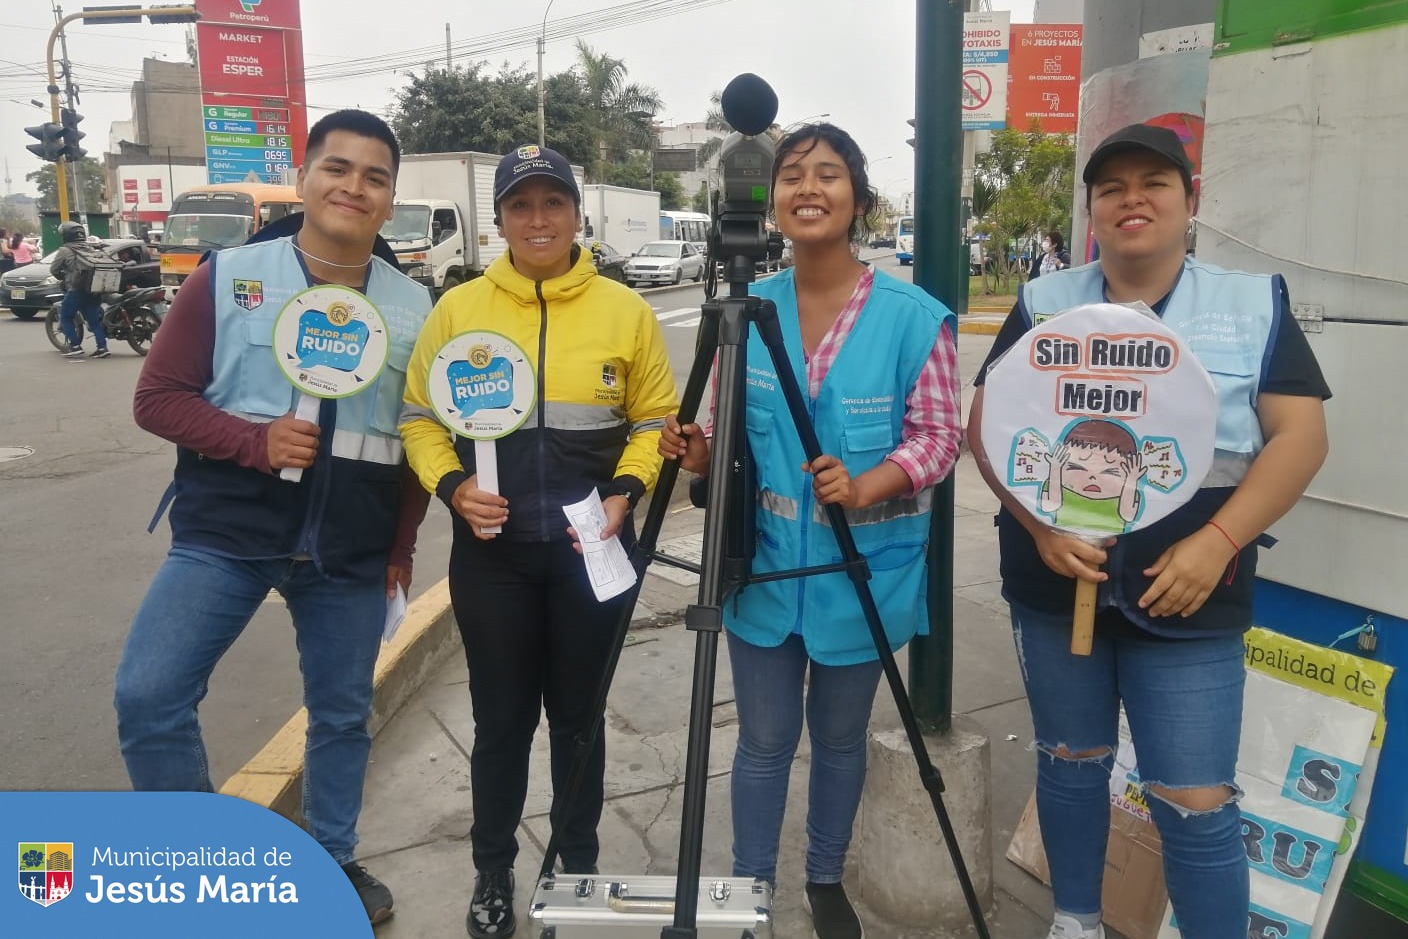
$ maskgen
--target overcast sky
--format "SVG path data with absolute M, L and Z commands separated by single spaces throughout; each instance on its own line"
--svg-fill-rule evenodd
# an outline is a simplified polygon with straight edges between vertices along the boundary
M 915 0 L 836 0 L 730 0 L 702 9 L 655 18 L 582 36 L 596 50 L 625 60 L 631 80 L 655 87 L 666 105 L 660 119 L 669 124 L 702 120 L 710 95 L 740 72 L 753 71 L 771 83 L 780 98 L 779 121 L 784 125 L 824 114 L 854 135 L 870 159 L 874 184 L 897 199 L 913 188 L 912 150 L 905 144 L 914 107 Z M 535 34 L 546 10 L 550 37 L 553 23 L 619 5 L 622 0 L 550 0 L 505 0 L 447 3 L 441 0 L 302 0 L 303 43 L 309 71 L 355 58 L 436 47 L 443 63 L 446 22 L 456 45 L 516 29 Z M 129 90 L 144 57 L 185 60 L 183 26 L 81 26 L 68 26 L 68 50 L 80 92 L 87 150 L 96 157 L 105 149 L 110 123 L 131 119 Z M 43 165 L 24 148 L 33 141 L 21 129 L 47 120 L 43 50 L 54 21 L 48 0 L 7 0 L 0 9 L 0 155 L 8 164 L 8 192 L 37 192 L 24 176 Z M 311 81 L 307 87 L 310 124 L 328 110 L 354 105 L 382 114 L 407 80 L 405 74 L 387 70 L 354 78 Z M 543 69 L 548 74 L 569 69 L 575 60 L 572 37 L 548 40 Z M 536 46 L 532 37 L 488 57 L 495 66 L 505 61 L 536 71 Z M 1010 9 L 1013 23 L 1032 22 L 1033 0 L 993 0 L 993 9 Z M 69 0 L 67 10 L 104 5 L 103 0 Z M 44 113 L 28 103 L 33 97 L 46 103 Z M 199 120 L 198 105 L 192 104 L 191 122 Z

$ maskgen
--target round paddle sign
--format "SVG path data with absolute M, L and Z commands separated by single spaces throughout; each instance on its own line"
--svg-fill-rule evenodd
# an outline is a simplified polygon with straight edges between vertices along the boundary
M 282 372 L 301 392 L 320 398 L 341 398 L 354 395 L 371 385 L 379 375 L 386 361 L 389 349 L 388 328 L 380 312 L 368 298 L 353 289 L 337 285 L 319 285 L 297 293 L 284 306 L 275 321 L 273 343 L 275 357 Z
M 1117 304 L 1104 303 L 1075 307 L 1046 320 L 1022 336 L 989 371 L 985 383 L 982 422 L 982 444 L 1001 482 L 1033 516 L 1053 527 L 1086 538 L 1101 539 L 1143 528 L 1168 515 L 1192 497 L 1212 465 L 1218 408 L 1215 390 L 1209 375 L 1176 334 L 1150 313 Z
M 510 434 L 527 420 L 536 400 L 536 381 L 532 363 L 522 348 L 506 336 L 488 331 L 473 331 L 454 336 L 437 353 L 429 368 L 427 392 L 438 419 L 457 435 L 477 440 L 493 440 Z

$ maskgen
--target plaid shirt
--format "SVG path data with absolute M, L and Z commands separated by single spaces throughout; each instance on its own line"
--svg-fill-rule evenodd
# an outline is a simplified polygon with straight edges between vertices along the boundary
M 916 382 L 909 392 L 902 424 L 902 440 L 898 447 L 885 457 L 908 474 L 915 493 L 942 480 L 951 471 L 958 456 L 961 437 L 961 398 L 955 335 L 951 322 L 946 321 Z M 808 393 L 813 400 L 819 395 L 821 386 L 870 295 L 874 280 L 874 267 L 867 265 L 850 298 L 827 333 L 806 361 Z M 712 408 L 706 435 L 712 433 Z

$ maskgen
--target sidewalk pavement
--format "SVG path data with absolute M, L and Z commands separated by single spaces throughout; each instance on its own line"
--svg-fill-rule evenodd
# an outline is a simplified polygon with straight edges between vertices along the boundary
M 359 860 L 395 892 L 396 916 L 376 929 L 379 939 L 462 936 L 474 876 L 468 835 L 472 820 L 468 755 L 474 741 L 466 668 L 442 584 L 422 599 L 379 665 L 374 740 L 360 827 Z M 608 874 L 673 874 L 678 856 L 695 636 L 682 625 L 682 612 L 698 596 L 693 576 L 656 563 L 649 568 L 607 704 L 606 804 L 600 826 L 602 871 Z M 1051 918 L 1050 890 L 1003 858 L 1033 785 L 1032 730 L 998 579 L 997 536 L 991 520 L 997 505 L 966 453 L 955 472 L 954 619 L 954 711 L 974 721 L 988 737 L 991 755 L 991 849 L 995 898 L 987 920 L 992 939 L 1043 939 Z M 706 876 L 726 876 L 731 868 L 728 774 L 737 733 L 728 658 L 721 638 L 715 687 L 702 870 Z M 776 938 L 810 937 L 810 921 L 801 904 L 809 749 L 805 733 L 792 772 L 774 908 Z M 223 791 L 253 799 L 295 816 L 303 732 L 299 714 Z M 527 911 L 546 842 L 551 794 L 545 723 L 535 740 L 516 873 L 519 935 L 531 934 Z M 679 486 L 661 533 L 660 548 L 673 555 L 697 557 L 704 514 L 687 506 Z M 976 935 L 970 924 L 956 932 L 886 923 L 866 906 L 854 873 L 854 848 L 847 883 L 872 939 L 958 939 Z M 970 381 L 992 341 L 988 329 L 959 341 L 966 413 L 972 390 Z M 882 681 L 871 722 L 872 731 L 899 729 L 896 707 Z M 1003 318 L 988 313 L 972 325 Z

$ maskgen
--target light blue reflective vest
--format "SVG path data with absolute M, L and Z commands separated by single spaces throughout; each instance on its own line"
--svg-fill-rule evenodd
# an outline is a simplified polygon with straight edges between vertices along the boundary
M 249 559 L 308 555 L 332 576 L 367 577 L 383 573 L 394 535 L 399 494 L 402 447 L 397 427 L 409 359 L 417 334 L 431 307 L 428 291 L 379 258 L 372 257 L 365 292 L 387 321 L 390 335 L 388 362 L 366 390 L 334 402 L 323 402 L 319 419 L 322 434 L 315 464 L 298 483 L 179 448 L 171 516 L 173 544 L 194 546 L 228 556 Z M 279 368 L 273 352 L 274 324 L 284 304 L 312 281 L 287 237 L 229 249 L 211 256 L 211 285 L 215 324 L 212 377 L 202 396 L 221 410 L 249 421 L 268 422 L 295 409 L 298 393 Z
M 1257 544 L 1246 545 L 1231 570 L 1230 582 L 1220 579 L 1203 606 L 1191 617 L 1151 617 L 1137 606 L 1151 579 L 1143 573 L 1166 548 L 1203 527 L 1233 493 L 1264 443 L 1255 409 L 1256 397 L 1271 355 L 1283 288 L 1280 277 L 1228 271 L 1188 258 L 1163 309 L 1162 321 L 1176 331 L 1212 376 L 1219 402 L 1213 466 L 1199 490 L 1183 506 L 1153 525 L 1124 535 L 1109 549 L 1105 569 L 1111 577 L 1097 590 L 1097 609 L 1114 607 L 1133 623 L 1150 632 L 1171 637 L 1242 633 L 1250 623 L 1252 591 L 1257 561 Z M 1045 612 L 1069 615 L 1074 597 L 1074 581 L 1053 572 L 1043 562 L 1029 533 L 1003 508 L 997 517 L 1004 596 L 1010 601 Z M 1104 276 L 1098 263 L 1042 276 L 1022 287 L 1018 306 L 1030 326 L 1073 306 L 1104 301 Z
M 1265 441 L 1254 409 L 1262 378 L 1269 361 L 1279 306 L 1280 276 L 1225 270 L 1188 257 L 1161 315 L 1162 322 L 1177 333 L 1211 375 L 1217 394 L 1219 407 L 1215 440 L 1215 460 L 1204 487 L 1237 486 Z M 1104 277 L 1098 262 L 1032 280 L 1022 287 L 1018 305 L 1032 326 L 1054 314 L 1077 305 L 1104 302 Z
M 877 271 L 870 296 L 823 382 L 817 399 L 808 398 L 793 274 L 787 271 L 753 288 L 752 293 L 776 302 L 785 345 L 823 452 L 840 458 L 853 478 L 879 464 L 901 441 L 906 399 L 930 356 L 944 321 L 954 314 L 921 290 Z M 841 561 L 839 546 L 821 507 L 814 500 L 811 476 L 800 469 L 806 458 L 765 344 L 752 329 L 746 351 L 746 436 L 757 466 L 757 546 L 751 569 L 755 574 Z M 725 605 L 725 624 L 730 631 L 752 644 L 772 648 L 799 631 L 812 658 L 825 665 L 848 665 L 878 658 L 853 586 L 844 573 L 831 573 L 747 586 Z M 917 632 L 927 632 L 927 575 L 925 562 L 932 488 L 906 496 L 846 514 L 854 538 L 872 573 L 870 584 L 892 649 L 898 649 Z

